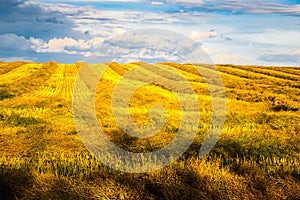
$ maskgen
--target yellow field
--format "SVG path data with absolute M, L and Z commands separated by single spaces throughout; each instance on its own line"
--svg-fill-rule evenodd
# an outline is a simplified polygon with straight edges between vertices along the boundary
M 206 133 L 211 115 L 210 105 L 211 101 L 206 83 L 193 66 L 171 63 L 156 64 L 157 68 L 141 68 L 140 77 L 125 79 L 124 84 L 138 84 L 144 75 L 163 79 L 163 69 L 169 67 L 181 74 L 190 84 L 197 94 L 200 113 L 183 113 L 174 94 L 160 84 L 148 84 L 137 90 L 130 100 L 130 112 L 132 120 L 139 125 L 145 126 L 150 123 L 149 110 L 153 104 L 161 104 L 166 110 L 166 124 L 158 134 L 150 138 L 138 139 L 125 134 L 117 125 L 114 119 L 111 106 L 112 93 L 119 80 L 129 71 L 139 67 L 143 63 L 120 64 L 114 63 L 108 64 L 90 65 L 96 74 L 106 68 L 96 90 L 96 101 L 95 105 L 97 118 L 106 135 L 115 144 L 124 149 L 135 152 L 148 152 L 162 148 L 174 138 L 182 116 L 199 115 L 200 123 L 197 128 L 197 135 L 191 146 L 179 160 L 160 170 L 148 173 L 134 174 L 119 172 L 104 165 L 87 151 L 81 141 L 75 128 L 72 110 L 72 96 L 77 73 L 82 63 L 71 64 L 14 62 L 16 63 L 0 63 L 0 199 L 272 199 L 300 199 L 300 68 L 241 66 L 221 65 L 217 66 L 223 79 L 226 92 L 226 120 L 220 138 L 211 153 L 202 159 L 198 158 L 198 153 Z M 83 98 L 90 93 L 84 80 L 78 79 L 79 86 L 77 95 Z M 183 98 L 188 102 L 190 95 L 182 93 Z M 166 81 L 176 79 L 170 73 Z M 122 108 L 115 109 L 123 113 Z M 198 66 L 204 68 L 208 66 Z

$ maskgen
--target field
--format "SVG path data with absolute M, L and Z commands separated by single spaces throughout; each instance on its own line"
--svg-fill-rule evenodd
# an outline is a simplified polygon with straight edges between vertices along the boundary
M 147 173 L 125 173 L 107 167 L 89 153 L 79 138 L 74 122 L 72 111 L 72 96 L 77 73 L 83 63 L 74 64 L 14 62 L 8 63 L 0 62 L 0 199 L 275 199 L 300 199 L 300 67 L 266 67 L 221 65 L 217 66 L 223 79 L 226 92 L 226 120 L 219 140 L 209 155 L 199 159 L 198 153 L 207 130 L 211 114 L 210 107 L 211 99 L 204 80 L 191 64 L 161 63 L 156 65 L 171 68 L 181 74 L 191 85 L 196 92 L 200 110 L 199 117 L 200 121 L 195 139 L 190 147 L 179 159 L 163 169 Z M 90 65 L 95 72 L 107 67 L 96 89 L 96 115 L 102 128 L 110 140 L 119 147 L 134 152 L 148 152 L 162 148 L 174 138 L 182 115 L 179 104 L 171 91 L 159 84 L 148 84 L 137 90 L 130 99 L 130 112 L 132 120 L 139 125 L 149 125 L 149 108 L 156 103 L 163 105 L 166 110 L 166 124 L 158 134 L 150 138 L 140 139 L 127 135 L 116 125 L 110 105 L 113 89 L 127 72 L 142 65 L 142 63 L 121 64 L 115 63 L 104 63 L 99 65 Z M 159 68 L 151 68 L 159 71 L 151 71 L 142 67 L 142 73 L 160 77 L 162 74 Z M 89 92 L 82 80 L 78 96 L 84 96 Z M 199 66 L 204 68 L 209 66 Z M 196 113 L 186 113 L 191 115 Z

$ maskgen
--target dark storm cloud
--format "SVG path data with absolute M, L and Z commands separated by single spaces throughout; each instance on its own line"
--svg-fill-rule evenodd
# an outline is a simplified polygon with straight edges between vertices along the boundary
M 74 22 L 66 16 L 66 14 L 60 11 L 56 11 L 54 7 L 50 5 L 46 5 L 37 3 L 31 1 L 19 0 L 14 0 L 10 1 L 0 0 L 0 34 L 14 34 L 23 36 L 26 38 L 33 37 L 40 38 L 44 40 L 48 40 L 54 37 L 63 37 L 67 35 L 71 35 L 75 38 L 80 36 L 79 33 L 72 31 L 75 26 Z

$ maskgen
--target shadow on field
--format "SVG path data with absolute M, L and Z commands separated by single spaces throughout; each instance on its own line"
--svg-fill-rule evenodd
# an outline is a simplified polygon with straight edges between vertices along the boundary
M 27 171 L 19 169 L 8 169 L 5 167 L 0 167 L 0 199 L 3 200 L 19 199 L 25 196 L 26 190 L 32 186 L 34 179 L 31 173 Z
M 71 199 L 75 200 L 80 199 L 85 199 L 91 196 L 87 186 L 81 185 L 70 179 L 64 177 L 60 178 L 56 177 L 52 175 L 48 175 L 39 177 L 33 176 L 32 173 L 24 170 L 16 169 L 6 169 L 2 167 L 0 173 L 0 200 L 26 199 L 38 200 L 43 199 Z
M 30 199 L 34 199 L 38 200 L 43 199 L 53 199 L 66 200 L 73 199 L 71 200 L 87 199 L 92 196 L 90 192 L 89 193 L 89 189 L 88 185 L 84 185 L 74 180 L 63 177 L 59 178 L 58 177 L 54 178 L 50 178 L 46 178 L 44 179 L 40 182 L 36 184 L 36 188 L 35 186 L 31 191 Z
M 3 90 L 3 86 L 0 86 L 0 101 L 4 100 L 5 99 L 13 98 L 14 96 L 14 95 L 10 93 L 7 91 L 6 92 L 4 88 Z

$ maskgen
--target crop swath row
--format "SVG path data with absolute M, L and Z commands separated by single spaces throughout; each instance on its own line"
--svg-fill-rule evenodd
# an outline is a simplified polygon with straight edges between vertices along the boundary
M 282 73 L 281 75 L 286 76 L 294 76 L 298 77 L 299 80 L 300 76 L 300 70 L 295 67 L 259 67 L 262 69 L 271 70 L 271 71 L 279 73 L 279 75 L 278 73 L 279 77 L 281 72 Z
M 205 80 L 205 78 L 209 78 L 210 73 L 219 73 L 226 84 L 227 87 L 229 85 L 226 83 L 230 83 L 230 81 L 234 79 L 234 83 L 237 83 L 237 78 L 239 83 L 243 83 L 248 80 L 242 77 L 238 77 L 232 74 L 227 73 L 223 73 L 222 71 L 217 72 L 214 68 L 210 67 L 210 65 L 193 65 L 189 64 L 189 65 L 173 63 L 162 63 L 171 67 L 172 67 L 180 72 L 186 80 L 187 80 L 192 84 L 194 89 L 202 93 L 204 92 L 207 96 L 208 95 L 207 90 L 207 80 Z M 206 77 L 201 77 L 204 73 Z
M 60 64 L 58 68 L 55 73 L 53 73 L 52 77 L 46 82 L 44 86 L 41 90 L 36 92 L 35 96 L 37 97 L 41 96 L 46 97 L 60 97 L 68 101 L 72 99 L 73 92 L 75 80 L 77 77 L 78 84 L 76 90 L 80 93 L 76 96 L 84 96 L 89 93 L 88 89 L 80 76 L 76 76 L 78 71 L 82 64 L 78 63 L 76 64 Z M 121 77 L 104 64 L 92 64 L 88 66 L 90 66 L 93 70 L 95 76 L 98 73 L 103 70 L 106 66 L 107 68 L 102 78 L 108 80 L 116 80 L 118 76 L 119 78 Z M 89 76 L 84 78 L 89 79 Z
M 65 71 L 65 65 L 63 64 L 59 64 L 57 69 L 56 70 L 49 79 L 49 80 L 46 81 L 42 89 L 38 90 L 35 95 L 37 97 L 42 96 L 46 97 L 50 97 L 55 96 L 59 94 L 62 86 L 64 82 L 64 77 L 63 75 Z
M 173 67 L 171 63 L 163 63 L 152 65 L 140 63 L 123 64 L 119 64 L 113 63 L 115 64 L 111 65 L 107 71 L 113 70 L 117 76 L 117 77 L 128 72 L 133 69 L 137 70 L 134 76 L 129 75 L 127 78 L 128 83 L 136 81 L 148 81 L 151 86 L 152 84 L 152 89 L 154 89 L 153 86 L 158 87 L 159 91 L 161 89 L 168 92 L 170 88 L 164 86 L 170 85 L 170 83 L 178 89 L 180 89 L 183 93 L 186 89 L 181 87 L 184 85 L 180 82 L 190 82 L 194 90 L 200 95 L 208 95 L 207 85 L 202 81 L 202 78 L 198 74 L 184 71 L 182 69 Z M 159 80 L 159 83 L 151 83 L 155 80 Z M 114 74 L 111 78 L 116 77 Z M 183 78 L 178 80 L 178 76 L 179 77 Z
M 296 67 L 267 67 L 275 71 L 282 72 L 289 74 L 296 75 L 300 76 L 300 70 Z
M 44 97 L 50 97 L 57 96 L 60 92 L 64 84 L 65 80 L 65 78 L 55 78 L 51 77 L 45 84 L 42 89 L 36 92 L 35 97 L 43 96 Z
M 274 71 L 270 69 L 266 71 L 266 69 L 255 67 L 238 66 L 224 65 L 220 65 L 222 66 L 218 66 L 219 70 L 222 72 L 240 77 L 245 78 L 252 81 L 256 81 L 258 83 L 266 83 L 266 80 L 270 81 L 270 85 L 276 82 L 283 82 L 280 84 L 291 83 L 291 79 L 293 79 L 293 81 L 298 81 L 299 77 L 295 75 L 290 75 L 291 77 L 287 76 L 289 75 L 284 76 L 284 73 L 279 73 L 282 75 L 278 75 L 278 72 L 274 70 Z
M 79 97 L 83 98 L 87 96 L 89 93 L 90 95 L 90 92 L 85 83 L 80 77 L 77 77 L 76 90 L 76 96 Z
M 257 81 L 262 79 L 264 78 L 259 75 L 260 74 L 250 73 L 244 70 L 236 68 L 232 68 L 229 66 L 218 66 L 219 71 L 230 75 L 236 76 L 234 77 L 233 78 L 237 77 L 235 78 L 243 78 L 249 80 L 247 81 L 253 80 Z
M 52 75 L 51 78 L 54 77 L 64 77 L 65 69 L 65 64 L 59 64 L 57 69 L 56 70 Z
M 300 81 L 300 77 L 298 75 L 288 74 L 280 72 L 278 72 L 272 69 L 261 68 L 255 67 L 251 67 L 243 66 L 240 68 L 251 71 L 258 73 L 264 74 L 269 76 L 279 78 L 288 80 L 297 81 L 299 82 Z
M 27 62 L 13 62 L 11 63 L 0 63 L 0 75 L 3 74 L 8 73 L 8 72 L 21 66 L 27 64 Z
M 5 74 L 0 75 L 0 84 L 7 84 L 12 83 L 17 80 L 30 75 L 35 71 L 41 67 L 42 65 L 43 64 L 30 63 L 29 64 L 25 64 L 18 67 L 12 70 Z M 13 64 L 12 66 L 14 66 Z
M 263 88 L 270 87 L 268 86 L 275 87 L 288 87 L 292 89 L 292 88 L 297 90 L 298 86 L 297 87 L 297 82 L 299 83 L 299 81 L 294 81 L 289 80 L 257 72 L 255 72 L 253 68 L 253 70 L 248 70 L 240 68 L 237 66 L 231 67 L 233 66 L 219 66 L 219 70 L 224 73 L 230 74 L 235 76 L 244 78 L 244 80 L 239 81 L 238 83 L 244 90 L 244 86 L 255 86 Z M 234 77 L 231 79 L 225 79 L 224 82 L 227 83 L 227 86 L 230 87 L 229 83 L 233 83 L 236 82 Z M 255 89 L 257 88 L 252 88 Z
M 73 91 L 73 87 L 76 74 L 78 69 L 77 69 L 76 65 L 72 64 L 59 64 L 58 68 L 57 69 L 52 75 L 49 80 L 45 82 L 44 86 L 38 91 L 35 94 L 36 97 L 42 96 L 43 97 L 51 97 L 58 96 L 66 100 L 71 100 Z
M 284 76 L 282 73 L 279 78 L 278 76 L 277 78 L 278 74 L 276 76 L 276 70 L 274 74 L 269 70 L 267 71 L 263 69 L 258 67 L 240 66 L 230 66 L 230 68 L 240 69 L 241 70 L 245 71 L 250 75 L 259 75 L 262 77 L 263 81 L 269 81 L 266 83 L 270 82 L 270 85 L 274 85 L 274 84 L 278 85 L 291 87 L 296 88 L 300 88 L 300 86 L 299 77 L 297 80 L 297 76 L 290 77 Z M 293 80 L 289 80 L 291 79 L 295 79 Z M 289 79 L 287 79 L 288 77 Z
M 300 92 L 298 88 L 292 87 L 295 85 L 294 81 L 287 79 L 281 80 L 282 78 L 275 77 L 252 71 L 245 70 L 235 66 L 234 67 L 228 66 L 218 66 L 226 88 L 227 97 L 239 100 L 243 100 L 253 102 L 259 102 L 264 101 L 270 97 L 277 105 L 276 101 L 283 101 L 286 103 L 290 101 L 294 110 L 295 104 L 293 101 L 298 101 Z M 199 73 L 194 66 L 172 63 L 161 63 L 150 69 L 143 68 L 139 69 L 141 73 L 141 77 L 132 77 L 135 79 L 142 79 L 143 74 L 150 76 L 156 77 L 160 76 L 172 80 L 171 73 L 164 72 L 158 67 L 160 66 L 164 69 L 166 69 L 166 65 L 178 71 L 192 86 L 198 95 L 209 95 L 207 86 L 203 79 L 199 74 Z M 109 67 L 117 73 L 117 75 L 112 75 L 111 79 L 115 76 L 118 81 L 119 78 L 119 74 L 124 74 L 131 69 L 138 66 L 134 64 L 129 64 L 123 65 L 115 63 Z M 290 96 L 290 100 L 285 100 L 278 94 L 282 89 L 283 86 Z M 199 65 L 200 71 L 205 73 L 209 72 L 214 73 L 216 72 L 208 66 L 203 66 Z M 130 68 L 126 68 L 126 66 L 131 66 Z M 299 93 L 295 93 L 295 89 Z M 178 86 L 181 85 L 178 81 Z M 273 100 L 278 99 L 280 100 Z
M 115 62 L 110 63 L 108 64 L 111 69 L 112 69 L 120 75 L 122 76 L 128 71 L 127 68 L 123 67 L 126 65 L 119 64 Z
M 227 93 L 228 98 L 236 99 L 251 102 L 269 102 L 273 106 L 277 106 L 280 104 L 284 104 L 284 107 L 292 107 L 291 110 L 298 109 L 297 103 L 300 99 L 299 100 L 300 91 L 297 85 L 299 82 L 287 79 L 276 77 L 272 75 L 272 68 L 267 72 L 271 75 L 262 74 L 264 73 L 255 72 L 256 69 L 260 70 L 264 68 L 256 67 L 246 67 L 247 69 L 244 69 L 244 66 L 222 65 L 218 67 L 221 73 L 225 73 L 233 75 L 233 77 L 229 78 L 225 76 L 222 76 L 226 87 Z M 244 78 L 238 81 L 236 79 L 240 77 Z M 276 75 L 279 71 L 274 71 Z M 246 70 L 249 68 L 252 70 Z M 286 94 L 281 94 L 284 92 Z
M 90 89 L 95 87 L 94 83 L 98 85 L 97 86 L 101 88 L 103 87 L 106 89 L 108 86 L 105 84 L 116 84 L 117 82 L 121 77 L 121 76 L 105 64 L 91 64 L 87 65 L 86 63 L 86 67 L 81 70 L 76 77 L 76 83 L 77 83 L 75 91 L 76 91 L 76 97 L 85 97 L 85 96 L 90 94 Z
M 64 81 L 64 83 L 62 87 L 62 89 L 60 93 L 60 96 L 62 96 L 62 98 L 68 101 L 72 99 L 73 91 L 75 80 L 75 78 L 66 78 Z
M 93 71 L 94 75 L 96 76 L 100 76 L 100 72 L 101 74 L 102 72 L 101 77 L 102 80 L 108 80 L 113 82 L 116 83 L 122 76 L 109 65 L 105 64 L 94 64 L 90 65 L 89 65 Z M 117 64 L 114 64 L 114 66 L 117 66 Z M 96 77 L 99 78 L 100 78 L 100 77 Z
M 0 84 L 0 100 L 9 99 L 16 97 L 20 98 L 21 97 L 23 96 L 32 97 L 34 93 L 34 91 L 38 90 L 44 83 L 46 81 L 47 81 L 57 67 L 57 63 L 51 62 L 42 65 L 38 63 L 33 63 L 26 65 L 20 67 L 20 68 L 16 69 L 19 73 L 19 77 L 18 75 L 17 77 L 17 73 L 13 71 L 8 74 L 12 74 L 15 76 L 6 76 L 8 77 L 1 80 L 5 83 Z

